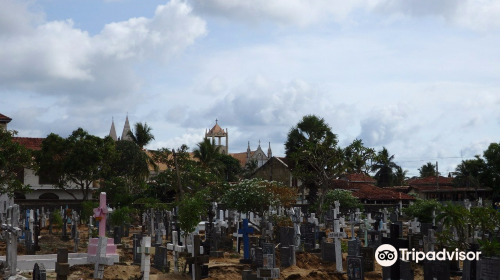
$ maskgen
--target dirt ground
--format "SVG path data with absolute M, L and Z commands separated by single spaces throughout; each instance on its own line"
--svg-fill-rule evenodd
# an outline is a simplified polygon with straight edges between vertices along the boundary
M 280 279 L 293 280 L 297 279 L 314 280 L 332 279 L 335 280 L 347 280 L 347 274 L 335 273 L 335 263 L 328 263 L 324 262 L 314 254 L 299 252 L 296 256 L 296 265 L 288 268 L 281 268 Z M 105 266 L 104 279 L 121 279 L 134 280 L 140 278 L 140 266 L 132 264 L 132 234 L 141 232 L 138 230 L 131 229 L 129 238 L 122 238 L 122 244 L 118 245 L 118 252 L 120 255 L 120 263 L 110 266 Z M 252 270 L 251 265 L 244 265 L 239 263 L 239 259 L 243 257 L 233 252 L 224 254 L 224 258 L 210 258 L 209 267 L 209 279 L 228 280 L 241 279 L 241 270 Z M 36 254 L 52 254 L 57 253 L 57 248 L 67 247 L 69 252 L 73 252 L 74 245 L 73 240 L 66 242 L 60 240 L 60 231 L 49 236 L 47 229 L 42 229 L 41 236 L 39 243 L 42 250 Z M 70 271 L 69 280 L 76 280 L 93 279 L 93 265 L 89 265 L 71 266 Z M 157 280 L 170 279 L 175 280 L 188 280 L 192 278 L 184 273 L 167 273 L 151 267 L 150 280 Z M 80 240 L 79 252 L 87 252 L 88 231 L 86 226 L 79 226 Z M 375 262 L 375 271 L 365 273 L 365 279 L 374 280 L 382 279 L 382 267 Z M 415 280 L 423 280 L 423 268 L 419 265 L 413 264 L 413 268 L 415 272 Z M 5 256 L 5 242 L 0 241 L 0 254 Z M 18 251 L 19 255 L 24 255 L 24 244 L 18 244 Z M 47 279 L 55 279 L 57 274 L 48 272 Z M 346 269 L 346 252 L 343 255 L 343 268 Z M 180 259 L 179 264 L 181 271 L 184 266 L 184 261 Z M 31 273 L 25 273 L 24 276 L 28 278 L 32 278 Z M 172 260 L 171 252 L 169 252 L 168 260 Z M 277 264 L 280 263 L 278 252 L 277 254 Z M 460 277 L 450 278 L 456 280 L 460 279 Z

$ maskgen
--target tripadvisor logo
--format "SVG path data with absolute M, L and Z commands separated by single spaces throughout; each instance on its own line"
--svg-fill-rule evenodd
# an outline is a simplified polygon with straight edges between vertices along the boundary
M 402 260 L 407 261 L 414 261 L 417 263 L 424 260 L 437 260 L 441 261 L 448 260 L 455 260 L 457 259 L 461 261 L 467 260 L 471 261 L 475 260 L 479 260 L 479 256 L 482 252 L 465 252 L 461 251 L 459 252 L 457 248 L 453 251 L 448 251 L 445 249 L 435 252 L 430 252 L 426 253 L 418 251 L 415 251 L 415 249 L 409 250 L 405 248 L 399 249 Z M 375 259 L 381 266 L 386 267 L 392 266 L 397 260 L 398 256 L 397 250 L 392 245 L 386 244 L 381 244 L 377 249 L 375 253 Z

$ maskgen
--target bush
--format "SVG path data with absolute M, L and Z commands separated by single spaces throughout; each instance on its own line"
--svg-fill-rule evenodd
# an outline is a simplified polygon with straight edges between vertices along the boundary
M 123 207 L 123 208 L 116 209 L 111 213 L 110 217 L 110 221 L 113 226 L 120 226 L 126 223 L 130 223 L 132 220 L 131 214 L 132 210 L 127 207 Z
M 417 218 L 419 222 L 424 223 L 432 223 L 432 212 L 440 208 L 441 206 L 439 202 L 435 200 L 427 200 L 417 199 L 413 204 L 402 210 L 410 219 Z
M 55 226 L 59 228 L 62 228 L 63 224 L 63 220 L 61 215 L 59 211 L 55 211 L 51 214 L 52 216 L 52 220 L 53 226 Z
M 90 201 L 86 201 L 82 203 L 82 209 L 81 220 L 84 221 L 88 221 L 88 217 L 93 216 L 93 209 L 98 207 L 99 205 L 99 203 L 98 202 Z
M 353 209 L 358 208 L 362 209 L 364 204 L 361 204 L 358 198 L 353 196 L 351 191 L 340 189 L 333 189 L 335 190 L 330 190 L 325 194 L 324 199 L 323 206 L 321 210 L 324 214 L 329 210 L 330 206 L 334 207 L 334 202 L 338 200 L 340 204 L 340 209 Z M 313 211 L 313 209 L 318 209 L 319 202 L 318 200 L 315 204 L 308 207 Z

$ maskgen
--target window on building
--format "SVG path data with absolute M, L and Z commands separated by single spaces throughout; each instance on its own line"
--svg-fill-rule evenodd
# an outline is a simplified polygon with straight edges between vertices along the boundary
M 59 198 L 59 196 L 53 193 L 45 193 L 39 196 L 40 201 L 41 200 L 43 199 L 58 200 Z
M 52 174 L 48 173 L 40 173 L 39 176 L 39 184 L 42 185 L 54 185 L 58 183 L 58 178 Z

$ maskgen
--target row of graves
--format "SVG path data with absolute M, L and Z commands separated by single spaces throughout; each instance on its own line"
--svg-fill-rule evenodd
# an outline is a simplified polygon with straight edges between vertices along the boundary
M 337 200 L 320 222 L 314 213 L 303 213 L 299 206 L 286 211 L 270 211 L 263 218 L 249 213 L 248 215 L 220 209 L 214 204 L 207 223 L 202 223 L 194 232 L 186 233 L 179 228 L 176 211 L 160 211 L 152 209 L 142 214 L 142 231 L 132 235 L 132 247 L 133 263 L 140 265 L 141 279 L 148 279 L 152 265 L 157 270 L 179 272 L 183 262 L 195 280 L 209 277 L 208 263 L 210 258 L 221 258 L 225 252 L 243 253 L 240 263 L 245 264 L 242 274 L 242 280 L 279 279 L 281 270 L 296 264 L 296 253 L 304 252 L 317 255 L 325 262 L 334 263 L 336 273 L 346 274 L 349 280 L 363 280 L 366 273 L 375 270 L 375 253 L 380 244 L 390 244 L 398 250 L 403 249 L 413 252 L 429 252 L 441 250 L 436 245 L 436 234 L 442 231 L 442 226 L 436 222 L 434 212 L 432 223 L 421 223 L 415 219 L 410 221 L 402 219 L 400 206 L 390 211 L 386 208 L 377 212 L 363 213 L 357 209 L 341 215 L 340 204 Z M 72 255 L 67 249 L 59 249 L 57 255 L 51 259 L 45 256 L 39 256 L 46 261 L 37 261 L 33 268 L 34 279 L 43 279 L 47 269 L 55 268 L 57 279 L 67 279 L 70 265 L 94 264 L 94 279 L 103 279 L 105 267 L 118 263 L 117 245 L 121 244 L 121 237 L 129 237 L 130 225 L 111 228 L 108 217 L 111 210 L 106 204 L 106 194 L 101 192 L 99 205 L 90 220 L 87 253 L 79 256 Z M 413 260 L 402 261 L 398 258 L 394 265 L 382 268 L 382 279 L 414 279 L 414 269 L 418 264 L 423 266 L 424 280 L 449 279 L 453 275 L 461 275 L 463 280 L 500 280 L 500 260 L 485 258 L 478 261 L 464 261 L 462 270 L 458 261 L 427 261 L 418 263 Z M 48 226 L 51 230 L 51 213 L 28 210 L 22 218 L 18 205 L 9 208 L 6 223 L 2 224 L 2 237 L 7 243 L 7 252 L 5 260 L 6 275 L 15 276 L 18 271 L 17 243 L 23 241 L 26 245 L 26 251 L 35 254 L 38 247 L 39 228 Z M 76 253 L 80 239 L 77 226 L 80 220 L 75 211 L 62 210 L 64 224 L 60 239 L 74 239 Z M 272 215 L 288 216 L 294 227 L 280 227 L 276 235 Z M 347 257 L 344 267 L 341 241 L 347 239 Z M 471 242 L 469 251 L 476 252 L 480 246 Z M 99 234 L 92 239 L 94 222 Z M 471 238 L 483 233 L 470 232 Z M 69 234 L 66 224 L 71 224 Z M 350 237 L 346 234 L 350 228 Z

